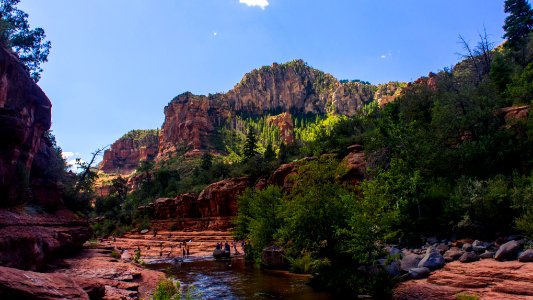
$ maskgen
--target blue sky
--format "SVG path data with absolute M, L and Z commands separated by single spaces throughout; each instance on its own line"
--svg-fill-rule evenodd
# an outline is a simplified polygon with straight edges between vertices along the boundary
M 22 0 L 19 7 L 30 15 L 30 25 L 44 28 L 52 46 L 49 62 L 43 65 L 44 71 L 39 84 L 53 103 L 53 130 L 62 149 L 87 159 L 89 154 L 97 148 L 110 144 L 131 129 L 160 128 L 164 120 L 163 107 L 175 96 L 186 91 L 201 94 L 224 92 L 232 88 L 246 72 L 264 65 L 301 58 L 311 66 L 332 74 L 339 79 L 359 79 L 378 84 L 393 80 L 410 81 L 458 62 L 458 52 L 462 51 L 458 36 L 462 36 L 473 45 L 479 40 L 478 35 L 485 27 L 491 41 L 501 43 L 503 20 L 503 0 L 442 0 L 438 1 L 402 0 L 150 0 Z

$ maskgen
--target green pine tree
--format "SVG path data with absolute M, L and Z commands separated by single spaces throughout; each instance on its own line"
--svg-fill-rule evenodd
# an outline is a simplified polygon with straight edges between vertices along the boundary
M 533 11 L 527 0 L 506 0 L 505 2 L 504 11 L 510 15 L 506 17 L 503 28 L 505 32 L 504 36 L 508 41 L 510 47 L 515 50 L 523 46 L 526 41 L 529 34 L 533 28 Z
M 245 143 L 243 149 L 243 156 L 245 161 L 247 161 L 253 157 L 257 154 L 257 139 L 255 131 L 252 126 L 250 126 L 247 133 Z

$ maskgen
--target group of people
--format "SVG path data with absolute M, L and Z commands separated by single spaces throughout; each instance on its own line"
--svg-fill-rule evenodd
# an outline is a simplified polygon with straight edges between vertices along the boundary
M 234 239 L 231 246 L 230 245 L 227 241 L 219 243 L 217 241 L 216 248 L 218 250 L 223 250 L 226 252 L 231 253 L 231 247 L 233 247 L 235 255 L 239 255 L 240 253 L 237 249 L 237 243 Z M 243 252 L 244 252 L 245 246 L 245 242 L 243 241 L 241 241 L 241 247 Z

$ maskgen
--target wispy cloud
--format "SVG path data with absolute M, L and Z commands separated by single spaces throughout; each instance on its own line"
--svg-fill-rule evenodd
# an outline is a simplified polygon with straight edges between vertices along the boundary
M 251 7 L 255 6 L 259 7 L 264 10 L 268 5 L 269 5 L 268 0 L 239 0 L 239 3 L 241 3 Z

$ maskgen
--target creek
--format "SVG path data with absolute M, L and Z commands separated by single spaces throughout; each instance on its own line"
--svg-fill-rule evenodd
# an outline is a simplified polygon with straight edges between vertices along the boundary
M 317 291 L 306 284 L 307 277 L 284 272 L 260 269 L 247 262 L 241 257 L 232 257 L 231 259 L 221 260 L 186 260 L 177 264 L 164 264 L 152 265 L 151 268 L 169 272 L 185 286 L 193 286 L 196 293 L 200 294 L 199 299 L 291 299 L 328 300 L 333 298 L 330 294 Z

